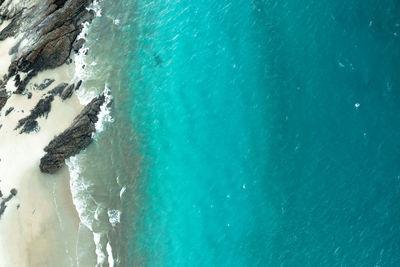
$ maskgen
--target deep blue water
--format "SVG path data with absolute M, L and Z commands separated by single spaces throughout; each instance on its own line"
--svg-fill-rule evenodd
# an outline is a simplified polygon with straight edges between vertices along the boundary
M 127 145 L 126 135 L 120 135 L 120 161 L 136 169 L 126 181 L 131 185 L 124 199 L 122 236 L 125 243 L 126 266 L 400 266 L 400 36 L 400 2 L 395 0 L 352 0 L 342 1 L 312 0 L 169 0 L 132 0 L 104 4 L 106 12 L 111 9 L 122 22 L 116 26 L 114 52 L 121 84 L 114 91 L 116 124 L 132 125 L 134 146 Z

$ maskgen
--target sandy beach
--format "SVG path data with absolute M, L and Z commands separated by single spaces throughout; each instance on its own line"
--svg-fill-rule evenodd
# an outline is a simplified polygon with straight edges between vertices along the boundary
M 47 118 L 38 118 L 40 130 L 29 134 L 20 134 L 15 130 L 18 120 L 26 116 L 43 95 L 61 82 L 70 82 L 73 76 L 73 65 L 65 65 L 56 69 L 43 72 L 33 79 L 30 84 L 40 83 L 46 78 L 55 80 L 52 85 L 43 91 L 32 90 L 32 98 L 28 99 L 26 95 L 12 95 L 3 109 L 0 119 L 1 128 L 0 133 L 0 188 L 5 196 L 12 189 L 16 189 L 18 193 L 12 200 L 7 203 L 7 207 L 0 220 L 0 266 L 74 266 L 76 255 L 76 242 L 79 220 L 72 202 L 69 184 L 69 174 L 66 167 L 54 175 L 42 174 L 39 169 L 39 160 L 44 154 L 43 148 L 57 135 L 70 125 L 75 116 L 81 111 L 82 107 L 75 95 L 64 101 L 59 98 L 55 99 L 52 105 L 52 109 Z M 15 108 L 9 115 L 5 116 L 5 112 L 11 107 Z M 9 80 L 8 90 L 13 85 Z
M 90 141 L 98 111 L 88 107 L 90 116 L 82 111 L 85 107 L 80 103 L 76 93 L 81 83 L 75 80 L 75 68 L 74 56 L 85 42 L 79 36 L 85 22 L 91 21 L 93 15 L 87 7 L 93 2 L 88 0 L 52 1 L 7 1 L 0 2 L 0 205 L 0 267 L 63 266 L 78 266 L 78 261 L 81 257 L 77 251 L 77 244 L 82 242 L 82 227 L 72 199 L 70 187 L 70 175 L 64 163 L 65 159 L 86 148 Z M 44 150 L 55 138 L 66 131 L 74 123 L 78 113 L 85 122 L 78 124 L 84 127 L 76 130 L 80 135 L 70 143 L 68 134 L 56 144 L 69 153 L 62 159 L 57 158 L 61 153 L 50 154 Z M 48 160 L 42 161 L 46 154 Z M 88 244 L 93 243 L 93 236 Z

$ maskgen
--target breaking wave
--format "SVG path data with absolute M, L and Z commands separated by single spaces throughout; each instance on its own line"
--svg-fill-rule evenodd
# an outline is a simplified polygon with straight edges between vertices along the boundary
M 120 211 L 115 209 L 108 210 L 105 203 L 99 203 L 94 196 L 96 192 L 96 182 L 86 178 L 83 174 L 84 170 L 81 163 L 85 161 L 86 157 L 86 150 L 79 154 L 65 161 L 70 171 L 70 185 L 73 203 L 78 213 L 81 223 L 89 229 L 93 234 L 93 241 L 96 248 L 97 264 L 101 266 L 107 261 L 110 266 L 114 266 L 114 260 L 112 254 L 112 249 L 107 234 L 111 227 L 115 227 L 120 222 Z M 74 82 L 81 80 L 83 81 L 81 88 L 76 92 L 81 105 L 85 105 L 100 93 L 95 90 L 91 90 L 85 86 L 85 81 L 90 80 L 97 79 L 96 74 L 88 70 L 87 66 L 96 66 L 96 61 L 89 62 L 87 57 L 89 49 L 86 44 L 91 25 L 90 23 L 83 23 L 83 30 L 77 38 L 87 40 L 74 57 L 75 65 L 75 69 Z M 104 85 L 104 89 L 102 93 L 105 95 L 105 102 L 101 107 L 98 116 L 98 121 L 95 126 L 96 130 L 92 137 L 96 140 L 104 130 L 106 124 L 113 122 L 110 105 L 112 101 L 111 90 L 107 85 Z M 100 5 L 101 1 L 95 1 L 88 9 L 93 11 L 96 17 L 102 17 L 102 12 Z

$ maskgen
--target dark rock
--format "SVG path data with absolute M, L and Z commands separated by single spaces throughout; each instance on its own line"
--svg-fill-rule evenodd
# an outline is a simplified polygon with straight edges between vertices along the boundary
M 6 116 L 10 114 L 14 109 L 14 107 L 10 107 L 10 108 L 6 110 L 5 115 Z
M 63 91 L 61 95 L 62 100 L 65 100 L 71 97 L 75 86 L 76 85 L 72 84 L 70 85 L 66 88 Z
M 114 99 L 109 99 L 107 104 L 106 107 L 109 108 L 111 107 L 114 101 Z
M 51 103 L 54 99 L 54 95 L 50 95 L 42 99 L 41 99 L 31 111 L 30 115 L 18 121 L 18 126 L 14 129 L 16 130 L 24 126 L 20 132 L 20 134 L 25 133 L 29 133 L 33 131 L 38 129 L 38 124 L 36 120 L 37 118 L 45 116 L 47 117 L 51 109 Z
M 32 71 L 30 72 L 29 72 L 25 79 L 19 82 L 18 81 L 18 86 L 16 81 L 16 83 L 17 91 L 16 89 L 15 94 L 22 94 L 24 91 L 27 85 L 31 79 L 35 76 L 37 72 L 36 71 Z
M 38 123 L 36 120 L 27 120 L 23 128 L 20 132 L 20 134 L 25 133 L 29 133 L 33 131 L 34 131 L 38 132 L 39 128 Z
M 6 90 L 4 89 L 0 89 L 0 112 L 5 105 L 8 99 L 8 95 Z
M 73 48 L 76 53 L 82 48 L 85 42 L 85 39 L 81 38 L 79 39 L 77 39 L 73 44 Z
M 31 99 L 32 98 L 32 94 L 33 93 L 29 92 L 27 94 L 28 99 Z
M 45 79 L 42 84 L 41 84 L 37 87 L 38 88 L 36 89 L 41 91 L 45 89 L 52 84 L 55 80 L 53 79 Z
M 44 151 L 47 152 L 44 157 L 41 158 L 40 163 L 40 170 L 45 173 L 53 173 L 64 166 L 66 159 L 77 154 L 82 150 L 88 147 L 92 140 L 92 135 L 95 131 L 95 124 L 98 120 L 98 115 L 101 106 L 105 101 L 105 96 L 102 94 L 91 101 L 74 120 L 71 126 L 69 127 L 62 133 L 56 137 L 45 147 Z
M 49 91 L 49 95 L 50 94 L 54 96 L 59 95 L 57 96 L 61 96 L 63 92 L 63 90 L 69 85 L 66 83 L 62 83 L 56 86 L 56 87 Z
M 18 73 L 15 78 L 15 86 L 18 87 L 20 85 L 21 81 L 20 75 Z
M 1 217 L 5 211 L 6 207 L 7 209 L 6 203 L 10 201 L 11 199 L 17 195 L 17 191 L 16 189 L 12 189 L 9 196 L 3 199 L 2 200 L 0 204 L 0 219 Z M 1 193 L 1 197 L 3 196 Z
M 82 83 L 82 80 L 79 80 L 75 88 L 75 91 L 77 91 L 80 87 Z
M 83 28 L 82 23 L 93 19 L 94 13 L 86 8 L 94 1 L 92 0 L 48 0 L 36 1 L 34 8 L 26 8 L 25 5 L 15 5 L 9 7 L 11 1 L 4 2 L 0 0 L 0 17 L 6 19 L 11 19 L 11 21 L 0 33 L 0 41 L 10 37 L 20 35 L 22 36 L 15 46 L 10 51 L 13 55 L 13 60 L 9 68 L 8 77 L 16 76 L 20 72 L 28 73 L 26 78 L 17 82 L 17 88 L 16 93 L 20 94 L 24 91 L 27 84 L 31 78 L 35 76 L 38 72 L 47 69 L 51 69 L 62 65 L 69 59 L 72 49 L 79 47 L 81 41 L 76 41 L 77 37 Z M 22 40 L 29 40 L 30 46 L 22 46 Z

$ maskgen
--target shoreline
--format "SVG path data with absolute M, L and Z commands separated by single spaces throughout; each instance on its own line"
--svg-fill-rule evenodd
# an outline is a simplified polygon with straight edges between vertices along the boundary
M 14 130 L 18 120 L 25 116 L 28 112 L 39 99 L 44 91 L 34 93 L 29 101 L 26 96 L 13 95 L 6 104 L 0 118 L 0 122 L 3 126 L 0 130 L 0 168 L 1 178 L 0 187 L 4 194 L 14 188 L 18 191 L 14 199 L 8 202 L 7 207 L 0 220 L 0 258 L 1 266 L 56 266 L 63 266 L 62 262 L 68 263 L 71 257 L 76 258 L 75 252 L 79 218 L 74 206 L 69 185 L 69 174 L 68 169 L 64 168 L 54 175 L 44 174 L 39 171 L 39 162 L 44 153 L 43 149 L 51 140 L 54 136 L 62 132 L 68 126 L 83 107 L 75 95 L 64 102 L 56 98 L 47 119 L 43 118 L 37 119 L 41 129 L 38 133 L 20 134 Z M 49 78 L 56 78 L 54 84 L 69 81 L 72 76 L 66 75 L 66 66 L 62 66 L 57 69 L 41 73 L 32 83 L 44 77 Z M 11 106 L 15 108 L 8 116 L 4 116 L 4 112 Z M 59 242 L 67 237 L 71 238 L 61 243 Z M 54 87 L 50 86 L 47 91 Z M 19 262 L 14 261 L 19 258 Z M 64 75 L 64 79 L 60 78 Z
M 82 226 L 75 206 L 73 202 L 70 186 L 70 175 L 67 165 L 52 165 L 55 173 L 49 174 L 40 169 L 45 152 L 44 148 L 54 141 L 55 137 L 66 133 L 75 122 L 78 116 L 87 116 L 81 112 L 89 107 L 81 104 L 76 93 L 81 83 L 76 84 L 75 53 L 79 50 L 79 46 L 75 47 L 76 42 L 84 44 L 78 36 L 83 27 L 81 23 L 92 20 L 93 15 L 89 9 L 81 10 L 80 5 L 84 6 L 93 1 L 72 0 L 67 2 L 72 9 L 76 8 L 80 13 L 73 13 L 64 6 L 46 6 L 46 1 L 29 4 L 38 6 L 38 10 L 27 10 L 28 14 L 46 10 L 52 14 L 54 21 L 68 19 L 65 15 L 72 16 L 78 30 L 69 34 L 67 39 L 56 31 L 74 27 L 66 23 L 53 31 L 63 41 L 56 43 L 54 50 L 47 49 L 47 44 L 38 57 L 32 59 L 32 53 L 26 53 L 27 49 L 32 49 L 29 43 L 34 43 L 33 50 L 37 44 L 33 41 L 38 37 L 29 35 L 28 29 L 18 31 L 23 15 L 13 14 L 18 8 L 22 10 L 24 3 L 13 3 L 6 1 L 0 4 L 0 15 L 4 18 L 4 12 L 10 12 L 10 17 L 0 24 L 0 77 L 2 77 L 0 97 L 6 93 L 7 97 L 0 98 L 0 186 L 2 202 L 12 192 L 12 197 L 5 204 L 4 210 L 0 212 L 0 266 L 77 266 L 79 259 L 78 243 L 84 242 L 89 249 L 93 249 L 93 235 L 87 234 L 82 241 Z M 82 150 L 90 143 L 89 139 L 80 148 L 72 147 L 67 143 L 60 143 L 76 153 L 77 149 Z M 21 124 L 21 119 L 27 119 L 19 130 L 15 127 Z M 59 90 L 54 90 L 64 83 L 68 85 Z M 96 259 L 86 261 L 96 264 Z M 69 51 L 67 57 L 61 51 Z M 49 44 L 54 43 L 53 39 L 48 39 Z M 47 56 L 50 60 L 41 62 Z M 48 100 L 45 106 L 38 106 Z M 12 32 L 13 27 L 17 27 L 16 31 Z M 45 38 L 50 38 L 44 31 Z M 65 41 L 70 42 L 70 47 Z M 90 131 L 84 134 L 90 135 Z

